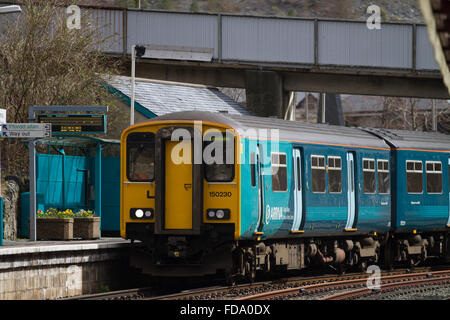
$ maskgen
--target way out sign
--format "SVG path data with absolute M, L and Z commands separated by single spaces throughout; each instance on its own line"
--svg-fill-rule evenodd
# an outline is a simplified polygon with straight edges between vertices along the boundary
M 5 138 L 38 138 L 51 137 L 51 124 L 47 123 L 6 123 L 1 125 L 1 136 Z

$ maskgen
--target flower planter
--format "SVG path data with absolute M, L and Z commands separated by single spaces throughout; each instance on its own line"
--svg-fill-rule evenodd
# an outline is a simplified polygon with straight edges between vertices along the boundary
M 73 234 L 74 238 L 91 239 L 96 239 L 100 238 L 100 217 L 90 217 L 86 218 L 82 217 L 77 217 L 72 220 L 74 220 Z
M 37 239 L 44 240 L 68 240 L 73 239 L 73 230 L 74 218 L 36 218 L 36 235 Z

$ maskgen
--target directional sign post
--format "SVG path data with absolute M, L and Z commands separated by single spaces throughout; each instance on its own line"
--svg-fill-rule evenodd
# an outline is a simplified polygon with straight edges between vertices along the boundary
M 34 152 L 34 139 L 37 138 L 51 137 L 52 130 L 51 132 L 52 127 L 50 123 L 5 123 L 0 123 L 0 137 L 7 138 L 31 138 L 33 149 Z M 30 225 L 34 234 L 32 239 L 35 241 L 36 240 L 35 229 L 35 219 L 31 219 Z M 30 182 L 30 190 L 31 192 L 33 187 L 35 188 L 34 184 Z M 33 166 L 35 165 L 35 159 L 33 158 L 34 162 L 32 164 Z M 35 204 L 33 209 L 35 212 Z M 5 116 L 5 122 L 6 122 L 6 114 Z M 32 169 L 34 171 L 34 167 Z
M 42 138 L 51 136 L 51 124 L 47 123 L 6 123 L 1 125 L 1 136 L 5 138 Z

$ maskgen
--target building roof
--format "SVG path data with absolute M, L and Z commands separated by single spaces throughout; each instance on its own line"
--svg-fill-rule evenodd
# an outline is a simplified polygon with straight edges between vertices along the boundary
M 135 87 L 135 92 L 136 110 L 148 118 L 164 115 L 169 113 L 185 111 L 198 111 L 221 112 L 232 114 L 238 114 L 251 115 L 252 113 L 243 107 L 231 98 L 216 88 L 198 85 L 161 81 L 151 80 L 136 78 Z M 131 77 L 118 76 L 107 80 L 109 91 L 118 97 L 128 105 L 131 105 Z

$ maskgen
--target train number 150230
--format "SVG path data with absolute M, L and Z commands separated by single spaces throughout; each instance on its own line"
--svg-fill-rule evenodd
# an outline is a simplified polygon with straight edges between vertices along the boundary
M 232 192 L 209 192 L 210 197 L 230 197 L 232 196 Z

